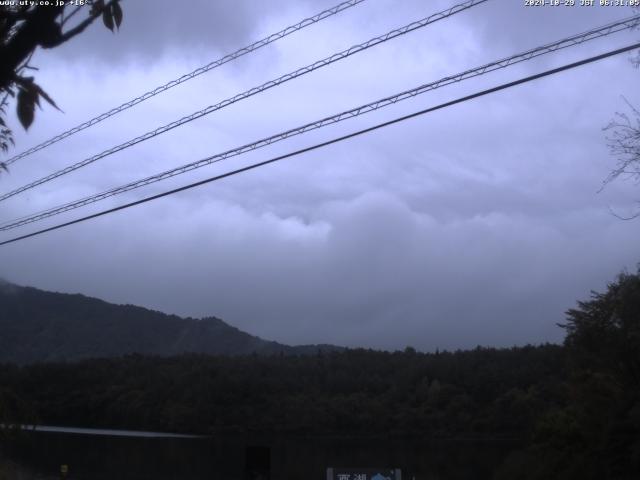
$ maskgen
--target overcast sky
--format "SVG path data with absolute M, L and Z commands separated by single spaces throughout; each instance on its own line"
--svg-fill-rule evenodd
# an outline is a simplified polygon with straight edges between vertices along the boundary
M 15 283 L 62 292 L 77 292 L 117 303 L 129 303 L 184 316 L 215 316 L 252 334 L 290 344 L 323 343 L 393 349 L 411 345 L 422 350 L 448 349 L 562 341 L 564 312 L 593 289 L 602 290 L 623 268 L 633 272 L 639 259 L 640 220 L 622 221 L 610 213 L 632 214 L 640 197 L 640 184 L 620 180 L 597 192 L 616 162 L 607 151 L 604 128 L 617 111 L 628 111 L 622 96 L 638 107 L 640 73 L 625 54 L 433 113 L 285 161 L 105 217 L 0 248 L 0 276 Z M 634 14 L 623 7 L 525 7 L 523 0 L 492 0 L 476 7 L 243 101 L 0 204 L 1 221 L 12 219 L 244 144 L 298 125 Z M 35 55 L 36 79 L 65 112 L 45 106 L 27 134 L 16 125 L 16 154 L 89 118 L 251 42 L 336 4 L 337 0 L 197 1 L 136 0 L 123 2 L 124 20 L 120 32 L 112 34 L 100 23 L 62 47 Z M 370 0 L 204 75 L 12 165 L 10 174 L 0 176 L 0 190 L 6 191 L 338 51 L 451 6 L 456 1 Z M 392 107 L 335 125 L 34 225 L 1 234 L 2 239 L 119 204 L 322 141 L 485 88 L 638 41 L 640 31 L 614 35 L 423 95 Z

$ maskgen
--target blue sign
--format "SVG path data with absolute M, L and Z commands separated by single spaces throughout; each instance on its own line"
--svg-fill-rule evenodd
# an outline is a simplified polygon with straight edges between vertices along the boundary
M 401 480 L 401 473 L 400 469 L 390 469 L 386 468 L 378 469 L 367 468 L 359 469 L 329 468 L 327 470 L 327 480 Z

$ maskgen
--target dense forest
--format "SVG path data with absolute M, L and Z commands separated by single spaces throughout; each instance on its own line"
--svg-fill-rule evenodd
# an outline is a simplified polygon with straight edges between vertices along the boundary
M 543 345 L 504 349 L 478 348 L 468 351 L 420 353 L 411 348 L 392 353 L 367 350 L 319 351 L 312 355 L 267 355 L 217 356 L 190 354 L 168 357 L 141 355 L 83 360 L 73 363 L 5 364 L 0 367 L 0 423 L 39 422 L 46 424 L 135 429 L 211 434 L 231 432 L 268 432 L 301 435 L 390 436 L 441 438 L 511 438 L 522 446 L 507 459 L 495 478 L 632 479 L 640 472 L 640 275 L 621 274 L 605 293 L 596 294 L 567 313 L 565 345 Z
M 206 434 L 227 431 L 274 431 L 350 435 L 409 434 L 438 436 L 488 434 L 520 435 L 540 409 L 563 406 L 563 376 L 564 353 L 562 348 L 550 345 L 506 350 L 481 349 L 456 353 L 420 354 L 410 350 L 393 353 L 358 350 L 308 356 L 248 356 L 234 357 L 190 355 L 169 358 L 132 355 L 117 359 L 99 359 L 66 364 L 40 364 L 22 367 L 6 365 L 0 369 L 0 383 L 28 403 L 28 410 L 46 424 L 157 430 Z

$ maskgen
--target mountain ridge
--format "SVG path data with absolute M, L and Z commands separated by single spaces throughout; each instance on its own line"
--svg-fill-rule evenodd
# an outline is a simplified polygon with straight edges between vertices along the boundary
M 243 331 L 213 316 L 198 319 L 170 314 L 130 304 L 116 304 L 77 293 L 73 294 L 45 291 L 33 287 L 21 286 L 2 280 L 0 284 L 0 362 L 10 362 L 22 364 L 40 362 L 71 361 L 89 358 L 116 357 L 133 353 L 169 356 L 185 353 L 199 353 L 217 355 L 275 354 L 296 355 L 312 354 L 320 350 L 342 350 L 334 345 L 308 345 L 292 346 L 260 338 Z

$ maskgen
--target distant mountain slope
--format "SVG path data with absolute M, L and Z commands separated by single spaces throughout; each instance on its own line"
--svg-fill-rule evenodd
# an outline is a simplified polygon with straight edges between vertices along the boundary
M 22 287 L 0 281 L 0 362 L 24 363 L 72 360 L 95 357 L 111 357 L 134 353 L 151 354 L 167 356 L 189 352 L 230 355 L 250 354 L 254 352 L 261 354 L 302 354 L 315 353 L 319 348 L 330 350 L 338 347 L 313 345 L 293 347 L 261 339 L 239 330 L 214 317 L 200 319 L 184 318 L 130 305 L 117 305 L 78 294 L 67 294 L 48 292 L 29 287 Z

